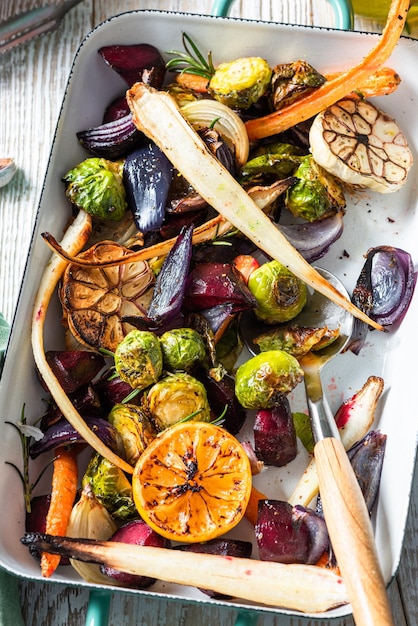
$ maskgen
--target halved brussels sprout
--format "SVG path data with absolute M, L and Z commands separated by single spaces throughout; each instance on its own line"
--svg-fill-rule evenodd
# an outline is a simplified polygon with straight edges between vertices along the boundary
M 303 372 L 296 358 L 283 350 L 271 350 L 259 354 L 251 358 L 240 366 L 236 372 L 235 385 L 235 394 L 242 407 L 250 409 L 272 408 L 283 394 L 289 393 L 303 378 Z
M 273 68 L 271 83 L 271 100 L 272 108 L 277 110 L 287 106 L 310 91 L 319 87 L 326 82 L 326 78 L 304 60 L 297 60 L 297 61 L 278 65 Z
M 115 404 L 108 416 L 108 420 L 117 430 L 121 436 L 125 452 L 125 457 L 128 463 L 134 466 L 142 453 L 149 444 L 155 438 L 156 434 L 153 428 L 143 410 L 136 405 L 127 403 L 123 404 Z
M 259 57 L 247 57 L 234 60 L 230 62 L 221 63 L 216 69 L 209 83 L 209 92 L 215 99 L 221 102 L 230 108 L 247 109 L 253 104 L 257 102 L 261 96 L 265 94 L 269 87 L 272 71 L 267 61 Z
M 131 484 L 122 470 L 97 453 L 95 453 L 90 460 L 86 471 L 82 479 L 82 487 L 90 486 L 94 495 L 113 517 L 123 520 L 137 517 L 138 514 L 132 496 L 132 489 Z
M 285 201 L 285 205 L 293 215 L 304 219 L 311 222 L 344 209 L 346 205 L 344 195 L 340 185 L 334 177 L 317 164 L 311 155 L 304 157 L 299 167 L 294 173 L 295 177 L 299 178 L 299 182 L 292 186 L 286 192 Z
M 196 364 L 203 361 L 206 356 L 206 349 L 204 340 L 198 332 L 191 328 L 177 328 L 165 332 L 160 338 L 160 342 L 163 356 L 163 360 L 165 368 L 172 371 L 181 370 L 188 371 Z
M 269 324 L 286 322 L 297 316 L 303 308 L 306 303 L 307 292 L 306 291 L 306 285 L 284 266 L 274 259 L 273 261 L 265 263 L 253 271 L 249 277 L 248 286 L 257 301 L 257 305 L 255 312 L 257 318 Z
M 297 358 L 303 356 L 316 347 L 321 342 L 321 347 L 324 347 L 322 343 L 323 338 L 329 336 L 327 327 L 304 327 L 296 326 L 292 326 L 278 327 L 260 335 L 254 339 L 254 343 L 259 346 L 261 352 L 272 350 L 284 350 Z
M 157 429 L 161 431 L 185 419 L 196 412 L 195 420 L 209 422 L 211 418 L 210 409 L 205 388 L 203 384 L 193 377 L 186 373 L 176 373 L 164 377 L 149 389 L 145 399 L 146 407 Z
M 163 360 L 161 348 L 159 340 L 155 334 L 149 331 L 133 330 L 119 343 L 114 354 L 115 368 L 120 378 L 124 381 L 129 383 L 135 389 L 142 390 L 156 382 L 162 373 L 163 365 Z

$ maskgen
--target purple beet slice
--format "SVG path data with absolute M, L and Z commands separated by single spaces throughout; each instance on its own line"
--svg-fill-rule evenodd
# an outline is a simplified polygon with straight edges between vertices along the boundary
M 259 552 L 260 560 L 280 562 L 285 564 L 296 563 L 305 563 L 309 553 L 310 535 L 309 529 L 300 519 L 293 516 L 293 507 L 285 501 L 267 500 L 262 500 L 259 504 L 258 518 L 255 528 L 255 533 Z
M 160 536 L 142 520 L 134 520 L 125 524 L 118 529 L 111 538 L 110 541 L 120 542 L 135 545 L 158 547 L 168 548 L 171 546 L 170 541 Z M 156 579 L 150 577 L 130 574 L 116 569 L 110 566 L 102 565 L 101 568 L 102 573 L 116 580 L 128 588 L 143 589 L 147 588 L 156 582 Z
M 287 502 L 278 500 L 261 500 L 259 504 L 258 517 L 255 527 L 255 533 L 261 561 L 262 560 L 278 562 L 286 564 L 294 563 L 307 564 L 315 564 L 329 547 L 329 537 L 324 520 L 312 510 L 299 506 L 294 507 Z
M 272 409 L 262 409 L 257 412 L 254 425 L 254 448 L 257 457 L 267 465 L 280 467 L 290 462 L 296 457 L 297 451 L 297 440 L 291 411 L 289 402 L 285 395 L 277 403 Z
M 107 64 L 123 78 L 130 88 L 135 82 L 145 82 L 158 89 L 161 88 L 165 74 L 165 63 L 163 58 L 158 49 L 150 44 L 142 43 L 143 44 L 125 45 L 115 45 L 105 46 L 99 49 L 99 53 Z M 150 79 L 150 72 L 152 72 L 152 79 Z
M 88 351 L 79 350 L 69 351 L 55 351 L 51 350 L 46 352 L 46 357 L 48 364 L 59 381 L 62 387 L 67 394 L 74 392 L 82 386 L 90 383 L 105 365 L 105 360 L 102 355 Z

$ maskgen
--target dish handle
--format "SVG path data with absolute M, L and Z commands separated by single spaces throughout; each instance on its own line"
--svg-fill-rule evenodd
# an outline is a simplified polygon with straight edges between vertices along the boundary
M 108 626 L 109 620 L 110 607 L 112 596 L 111 592 L 107 590 L 98 589 L 94 589 L 90 591 L 86 617 L 85 626 Z
M 352 5 L 351 0 L 327 0 L 333 9 L 335 18 L 335 28 L 342 30 L 352 30 L 354 25 L 354 11 Z M 231 6 L 235 0 L 214 0 L 211 13 L 215 16 L 227 16 Z
M 111 599 L 112 595 L 109 591 L 100 589 L 95 589 L 90 592 L 87 610 L 85 626 L 108 626 Z M 354 12 L 352 7 L 351 0 L 327 0 L 333 9 L 335 18 L 335 28 L 342 30 L 352 30 L 354 23 Z M 245 610 L 238 613 L 234 626 L 256 626 L 258 619 L 258 615 L 248 610 Z M 234 0 L 214 0 L 211 13 L 214 16 L 227 16 Z

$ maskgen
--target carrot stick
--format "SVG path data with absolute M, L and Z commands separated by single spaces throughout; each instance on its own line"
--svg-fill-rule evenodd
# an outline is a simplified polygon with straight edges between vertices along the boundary
M 181 72 L 175 76 L 175 82 L 185 89 L 190 89 L 196 92 L 201 93 L 208 93 L 208 88 L 209 82 L 208 78 L 203 77 L 192 73 Z
M 258 513 L 258 507 L 259 501 L 267 499 L 267 496 L 260 492 L 253 485 L 250 496 L 245 513 L 245 516 L 251 524 L 255 525 L 257 521 Z
M 298 123 L 309 119 L 359 87 L 369 76 L 382 67 L 393 51 L 403 31 L 409 7 L 409 0 L 392 0 L 386 24 L 376 46 L 356 65 L 327 82 L 317 89 L 290 105 L 263 117 L 246 122 L 246 129 L 251 142 L 286 130 Z
M 394 92 L 398 87 L 401 81 L 399 74 L 391 68 L 387 67 L 383 67 L 375 72 L 364 81 L 360 83 L 356 89 L 356 92 L 361 94 L 362 97 L 367 98 L 378 96 L 387 95 Z M 330 81 L 338 77 L 342 73 L 340 72 L 330 74 L 325 74 L 326 79 Z
M 54 460 L 54 465 L 52 482 L 51 499 L 46 521 L 46 534 L 61 535 L 65 535 L 72 508 L 76 497 L 78 477 L 77 457 L 74 449 L 69 449 L 61 447 L 56 449 L 56 456 Z M 60 556 L 43 552 L 41 556 L 41 572 L 44 577 L 49 578 L 54 572 L 58 566 L 60 561 Z

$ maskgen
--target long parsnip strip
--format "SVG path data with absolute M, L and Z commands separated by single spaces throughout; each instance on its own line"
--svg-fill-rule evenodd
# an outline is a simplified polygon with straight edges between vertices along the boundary
M 60 384 L 46 360 L 44 346 L 44 329 L 48 306 L 55 288 L 67 265 L 67 261 L 54 254 L 46 267 L 42 277 L 34 303 L 31 340 L 34 359 L 39 372 L 48 388 L 57 405 L 66 418 L 85 440 L 100 454 L 126 472 L 133 473 L 133 468 L 122 459 L 112 452 L 88 426 L 75 408 Z M 83 211 L 79 211 L 77 217 L 67 230 L 62 241 L 62 247 L 70 254 L 77 254 L 87 242 L 91 233 L 91 217 Z
M 351 92 L 361 87 L 373 73 L 382 67 L 392 53 L 403 31 L 410 2 L 406 0 L 392 0 L 386 24 L 376 46 L 356 65 L 327 82 L 314 91 L 290 105 L 263 117 L 245 122 L 250 142 L 282 132 L 303 121 L 309 119 L 336 102 Z
M 264 562 L 251 559 L 192 553 L 163 548 L 57 537 L 29 532 L 21 541 L 26 545 L 32 545 L 52 553 L 57 552 L 75 559 L 96 563 L 105 563 L 121 571 L 184 585 L 211 589 L 234 597 L 248 600 L 265 605 L 283 607 L 308 613 L 319 613 L 347 603 L 349 599 L 341 577 L 332 571 L 314 566 L 295 564 L 286 565 L 273 562 Z
M 381 326 L 372 320 L 355 306 L 323 278 L 295 249 L 254 202 L 245 191 L 216 158 L 211 155 L 203 142 L 187 121 L 183 117 L 174 100 L 168 93 L 158 91 L 142 83 L 136 83 L 126 94 L 136 127 L 155 142 L 179 171 L 201 196 L 227 220 L 269 255 L 288 267 L 299 278 L 359 319 L 376 328 L 382 330 Z

